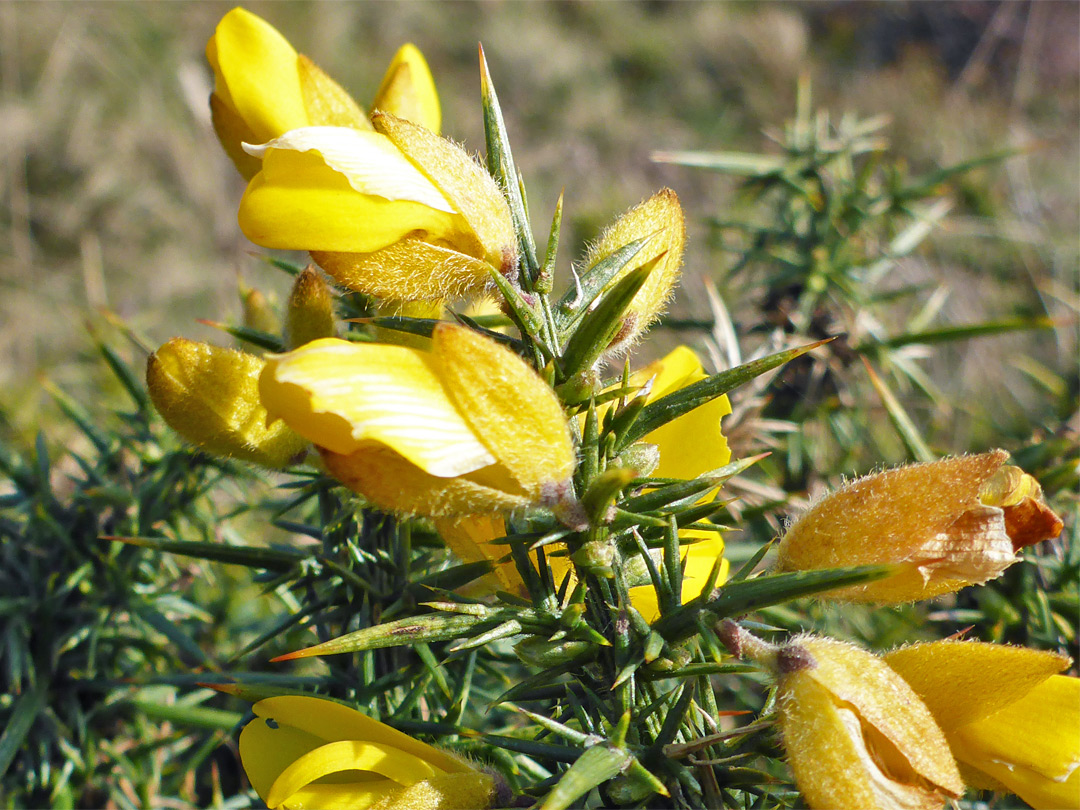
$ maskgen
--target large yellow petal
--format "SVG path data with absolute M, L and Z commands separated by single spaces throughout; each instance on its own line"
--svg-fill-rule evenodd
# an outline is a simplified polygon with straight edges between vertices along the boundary
M 207 46 L 207 58 L 215 72 L 215 94 L 236 111 L 260 141 L 268 140 L 288 130 L 307 126 L 310 122 L 304 105 L 296 51 L 278 31 L 263 19 L 241 8 L 235 8 L 223 17 Z
M 984 771 L 1035 806 L 1060 807 L 1080 807 L 1080 783 L 1075 776 L 1080 764 L 1080 678 L 1054 675 L 1032 689 L 1026 696 L 986 718 L 950 733 L 950 742 L 957 757 Z M 1028 798 L 1033 795 L 1058 796 L 1057 803 Z
M 272 718 L 280 725 L 287 725 L 321 737 L 326 741 L 363 740 L 389 745 L 420 758 L 446 773 L 467 772 L 472 769 L 464 761 L 399 731 L 360 712 L 333 701 L 307 696 L 281 696 L 258 701 L 251 709 L 259 717 Z
M 392 244 L 417 231 L 434 240 L 451 238 L 468 227 L 437 189 L 379 135 L 341 127 L 310 127 L 287 134 L 261 147 L 248 149 L 248 153 L 263 159 L 262 170 L 252 179 L 241 201 L 238 219 L 244 234 L 255 243 L 270 248 L 370 253 Z
M 325 744 L 326 740 L 320 735 L 276 721 L 272 717 L 258 716 L 244 727 L 239 738 L 239 747 L 242 763 L 249 780 L 259 795 L 265 799 L 278 775 L 294 761 L 308 752 Z
M 444 773 L 422 759 L 392 746 L 357 740 L 342 740 L 326 744 L 305 754 L 297 759 L 281 772 L 275 781 L 266 800 L 269 806 L 278 806 L 283 804 L 300 789 L 320 779 L 353 771 L 368 772 L 387 778 L 399 785 L 407 786 L 424 779 Z
M 942 640 L 903 647 L 883 655 L 884 661 L 907 682 L 926 704 L 947 734 L 964 726 L 992 715 L 1019 700 L 1039 685 L 1068 666 L 1068 658 L 1051 652 L 974 641 Z
M 538 497 L 545 486 L 568 481 L 574 470 L 575 455 L 565 415 L 555 393 L 532 368 L 510 350 L 467 328 L 449 324 L 439 324 L 433 334 L 433 352 L 449 395 L 479 438 L 530 494 Z
M 401 346 L 356 343 L 330 338 L 313 341 L 290 353 L 270 357 L 259 381 L 260 396 L 272 418 L 281 418 L 300 435 L 337 454 L 349 456 L 369 441 L 381 442 L 430 475 L 441 477 L 457 476 L 493 464 L 496 459 L 481 442 L 446 393 L 441 376 L 430 354 Z
M 680 540 L 696 540 L 681 546 L 681 557 L 685 562 L 682 575 L 681 602 L 684 604 L 699 596 L 706 585 L 714 563 L 724 552 L 724 541 L 717 533 L 698 530 L 681 530 Z M 653 584 L 649 584 L 629 588 L 630 602 L 649 623 L 656 621 L 660 616 L 658 595 Z M 723 583 L 726 579 L 730 566 L 727 560 L 722 560 L 717 584 Z
M 372 106 L 373 110 L 380 110 L 413 122 L 437 134 L 441 131 L 441 110 L 435 84 L 428 65 L 421 52 L 410 42 L 399 49 L 392 60 L 376 94 Z
M 657 445 L 660 450 L 660 463 L 652 474 L 658 477 L 691 479 L 727 464 L 731 456 L 727 442 L 721 431 L 721 419 L 733 411 L 726 394 L 703 405 L 647 434 L 641 441 Z M 707 377 L 699 360 L 689 348 L 681 345 L 661 359 L 634 375 L 634 382 L 641 385 L 652 376 L 654 382 L 648 398 L 651 402 Z

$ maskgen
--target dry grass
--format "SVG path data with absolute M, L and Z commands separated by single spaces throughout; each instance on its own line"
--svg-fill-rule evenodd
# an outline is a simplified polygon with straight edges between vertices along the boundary
M 731 183 L 720 177 L 647 162 L 653 148 L 761 149 L 761 129 L 778 126 L 792 111 L 796 76 L 805 70 L 814 78 L 816 100 L 834 111 L 892 114 L 894 143 L 918 169 L 1013 145 L 1031 147 L 1002 170 L 980 172 L 970 183 L 960 214 L 908 270 L 913 276 L 952 285 L 948 316 L 960 321 L 1044 309 L 1066 324 L 1057 332 L 975 342 L 944 356 L 960 392 L 982 391 L 983 418 L 1014 420 L 1033 408 L 1037 390 L 1000 358 L 1031 353 L 1050 366 L 1067 369 L 1075 358 L 1077 223 L 1078 9 L 1073 3 L 1020 5 L 1010 19 L 984 19 L 980 45 L 949 75 L 934 43 L 901 42 L 887 65 L 873 45 L 889 13 L 902 21 L 926 15 L 926 5 L 859 6 L 698 3 L 420 3 L 250 4 L 365 102 L 397 44 L 412 39 L 428 54 L 443 96 L 448 134 L 479 150 L 482 143 L 474 46 L 483 41 L 530 192 L 534 224 L 542 238 L 558 190 L 566 187 L 568 227 L 563 267 L 606 220 L 664 184 L 678 189 L 692 222 L 739 207 Z M 35 428 L 41 397 L 35 374 L 42 373 L 76 390 L 91 390 L 98 380 L 83 361 L 87 309 L 113 309 L 158 343 L 175 334 L 213 338 L 194 318 L 235 316 L 237 277 L 266 288 L 281 284 L 276 274 L 252 259 L 234 221 L 241 185 L 209 130 L 205 101 L 211 79 L 201 51 L 217 20 L 231 6 L 219 3 L 115 4 L 7 2 L 0 4 L 0 144 L 0 358 L 1 404 L 21 429 Z M 724 257 L 709 252 L 696 225 L 687 264 L 689 297 L 702 301 L 698 278 L 723 274 Z M 707 316 L 705 305 L 682 297 L 676 311 Z

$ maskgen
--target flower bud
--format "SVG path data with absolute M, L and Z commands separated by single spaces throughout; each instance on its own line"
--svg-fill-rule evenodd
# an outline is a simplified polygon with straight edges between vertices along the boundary
M 622 325 L 605 354 L 609 357 L 623 353 L 662 315 L 678 281 L 686 237 L 684 217 L 677 195 L 670 189 L 663 189 L 623 215 L 604 231 L 586 255 L 585 265 L 590 268 L 606 257 L 635 240 L 651 237 L 608 285 L 608 289 L 629 273 L 653 261 L 657 264 L 626 310 Z
M 277 334 L 281 328 L 278 317 L 265 295 L 258 289 L 248 287 L 241 282 L 239 289 L 242 307 L 242 322 L 245 327 L 271 334 Z
M 439 810 L 443 808 L 490 808 L 496 800 L 496 781 L 460 758 L 426 744 L 343 705 L 315 697 L 283 696 L 260 700 L 251 707 L 256 717 L 241 732 L 239 743 L 242 764 L 254 789 L 271 809 L 290 809 L 359 807 L 389 810 Z
M 310 265 L 296 277 L 288 302 L 285 329 L 286 344 L 291 350 L 314 340 L 333 336 L 335 331 L 332 296 L 330 289 L 317 269 Z
M 864 810 L 869 807 L 890 810 L 942 808 L 947 797 L 959 798 L 965 790 L 944 736 L 930 713 L 908 685 L 876 656 L 853 645 L 831 639 L 800 635 L 782 647 L 764 652 L 750 648 L 751 656 L 770 666 L 777 677 L 778 728 L 799 790 L 809 806 L 818 810 Z
M 911 465 L 858 479 L 823 497 L 790 525 L 779 546 L 778 566 L 781 572 L 888 563 L 902 566 L 897 574 L 883 580 L 830 592 L 827 598 L 863 602 L 899 603 L 925 599 L 993 579 L 1019 559 L 1016 552 L 1024 546 L 1055 537 L 1061 531 L 1061 520 L 1043 504 L 1037 482 L 1016 468 L 1003 466 L 1008 454 L 1000 450 L 984 454 Z
M 168 425 L 188 441 L 215 455 L 238 458 L 272 468 L 287 467 L 305 453 L 308 442 L 282 423 L 267 426 L 267 412 L 259 400 L 258 380 L 265 361 L 245 353 L 175 337 L 148 358 L 147 385 L 153 403 Z

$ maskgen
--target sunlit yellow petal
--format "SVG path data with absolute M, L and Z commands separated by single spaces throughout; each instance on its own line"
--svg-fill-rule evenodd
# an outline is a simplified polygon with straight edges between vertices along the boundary
M 681 542 L 694 540 L 681 546 L 681 555 L 685 562 L 682 575 L 681 602 L 684 604 L 699 596 L 706 585 L 714 562 L 723 555 L 724 541 L 717 533 L 698 530 L 683 530 L 679 532 Z M 659 600 L 654 586 L 651 583 L 630 588 L 628 592 L 632 604 L 649 623 L 654 622 L 660 617 Z M 721 584 L 726 580 L 729 569 L 728 560 L 721 560 L 721 567 L 716 583 Z
M 539 494 L 544 485 L 565 482 L 573 472 L 575 456 L 564 412 L 553 390 L 520 358 L 507 348 L 466 328 L 449 324 L 439 324 L 433 334 L 433 350 L 449 395 L 489 450 L 531 494 Z
M 288 725 L 322 737 L 325 741 L 352 740 L 366 740 L 391 746 L 424 760 L 439 769 L 448 773 L 471 771 L 465 762 L 432 746 L 415 739 L 355 710 L 332 701 L 306 696 L 281 696 L 258 701 L 251 709 L 257 716 L 272 718 L 281 725 Z
M 395 55 L 380 85 L 372 105 L 373 109 L 390 113 L 400 118 L 414 122 L 437 134 L 441 127 L 441 110 L 433 78 L 427 63 L 419 49 L 410 43 L 402 46 Z
M 251 129 L 258 141 L 265 141 L 294 128 L 307 126 L 310 122 L 303 102 L 296 52 L 284 37 L 265 20 L 241 8 L 235 8 L 223 17 L 207 47 L 207 57 L 215 72 L 215 94 L 235 110 Z
M 947 734 L 963 726 L 991 715 L 1014 703 L 1042 683 L 1068 666 L 1068 658 L 1051 652 L 974 641 L 943 640 L 903 647 L 882 656 L 886 663 L 904 678 L 926 704 Z
M 282 419 L 296 431 L 318 445 L 343 456 L 356 452 L 364 441 L 381 442 L 430 475 L 445 477 L 461 475 L 495 463 L 495 458 L 478 438 L 445 392 L 441 375 L 430 354 L 399 346 L 352 343 L 334 338 L 314 341 L 291 353 L 269 357 L 259 384 L 260 395 L 271 416 Z
M 345 127 L 312 126 L 293 130 L 263 144 L 246 147 L 250 155 L 263 158 L 271 151 L 296 152 L 317 152 L 327 166 L 345 177 L 352 188 L 360 193 L 386 199 L 417 202 L 434 209 L 453 214 L 455 209 L 439 189 L 398 150 L 387 137 L 373 132 L 364 132 Z
M 381 810 L 394 807 L 393 800 L 407 789 L 389 779 L 382 779 L 370 781 L 340 781 L 340 777 L 329 777 L 335 781 L 309 784 L 299 789 L 280 805 L 281 810 Z

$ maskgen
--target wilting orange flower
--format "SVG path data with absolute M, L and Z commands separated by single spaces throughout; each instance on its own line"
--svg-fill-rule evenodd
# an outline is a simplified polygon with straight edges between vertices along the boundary
M 1058 536 L 1063 525 L 1060 520 L 1042 501 L 1039 484 L 1017 468 L 1003 465 L 1009 454 L 999 449 L 988 453 L 906 466 L 862 478 L 826 495 L 790 525 L 779 546 L 778 565 L 782 572 L 887 563 L 899 565 L 897 574 L 875 582 L 829 592 L 826 598 L 864 602 L 900 603 L 925 599 L 993 579 L 1018 560 L 1017 552 L 1025 546 Z

